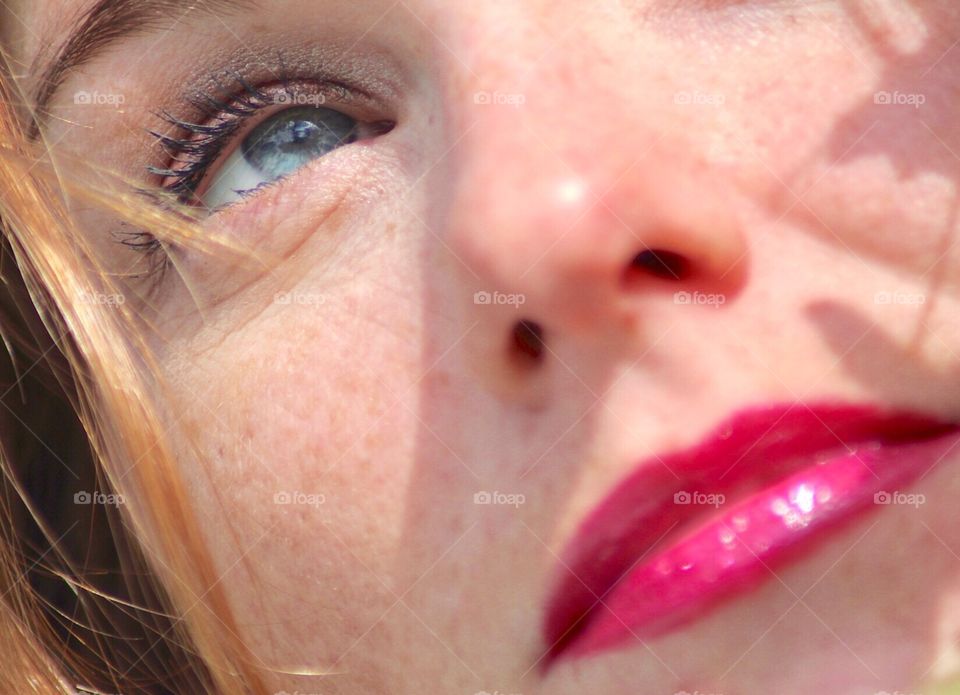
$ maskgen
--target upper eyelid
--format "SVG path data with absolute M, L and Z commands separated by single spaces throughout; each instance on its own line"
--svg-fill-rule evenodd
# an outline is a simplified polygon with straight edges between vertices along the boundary
M 241 51 L 239 55 L 243 62 L 238 65 L 237 56 L 230 59 L 222 70 L 205 72 L 205 78 L 192 83 L 177 101 L 192 106 L 195 113 L 203 113 L 212 100 L 210 95 L 236 96 L 245 91 L 249 94 L 263 88 L 256 85 L 305 83 L 311 82 L 342 90 L 344 96 L 353 95 L 382 110 L 387 110 L 399 101 L 403 90 L 399 88 L 397 69 L 392 61 L 364 60 L 358 65 L 352 60 L 346 60 L 341 56 L 331 61 L 296 60 L 296 53 L 287 54 L 290 49 L 277 48 L 251 63 L 250 54 L 253 49 Z M 234 85 L 225 85 L 224 80 Z M 291 54 L 295 60 L 291 64 Z
M 231 72 L 231 77 L 240 88 L 229 89 L 217 80 L 218 91 L 216 95 L 206 92 L 198 91 L 184 101 L 192 106 L 191 116 L 175 117 L 168 111 L 163 112 L 164 120 L 172 124 L 201 128 L 202 124 L 189 122 L 188 118 L 197 119 L 204 117 L 211 119 L 224 113 L 239 117 L 250 115 L 245 110 L 246 106 L 254 104 L 251 100 L 258 100 L 257 108 L 270 105 L 271 92 L 264 91 L 277 84 L 288 90 L 294 84 L 302 85 L 312 81 L 325 92 L 332 92 L 339 100 L 349 100 L 354 93 L 360 94 L 366 99 L 371 99 L 370 95 L 351 86 L 334 81 L 321 79 L 298 78 L 281 74 L 263 86 L 253 84 L 238 73 Z M 242 104 L 241 108 L 236 108 L 238 103 Z
M 176 129 L 176 133 L 170 134 L 148 129 L 148 133 L 159 141 L 161 145 L 180 152 L 187 141 L 177 136 L 184 134 L 206 136 L 234 135 L 233 131 L 225 133 L 226 128 L 240 129 L 250 118 L 269 108 L 285 106 L 285 103 L 271 100 L 276 95 L 262 88 L 243 83 L 246 93 L 224 99 L 203 95 L 194 98 L 195 107 L 200 109 L 206 114 L 207 122 L 199 122 L 175 115 L 165 110 L 155 114 L 162 120 Z M 352 96 L 354 90 L 348 86 L 334 83 L 318 83 L 326 97 L 326 92 L 332 92 L 338 101 L 326 105 L 332 108 L 337 106 L 342 110 L 358 106 Z M 282 85 L 282 89 L 289 92 L 293 82 Z M 245 96 L 245 100 L 238 100 L 240 96 Z M 215 119 L 226 114 L 226 118 Z M 251 96 L 257 103 L 250 101 Z

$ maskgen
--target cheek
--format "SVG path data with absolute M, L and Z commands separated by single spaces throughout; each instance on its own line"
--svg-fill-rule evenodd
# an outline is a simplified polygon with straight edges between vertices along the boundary
M 930 279 L 937 265 L 953 263 L 957 257 L 952 248 L 956 237 L 956 185 L 946 167 L 956 168 L 942 160 L 938 152 L 929 150 L 929 143 L 918 143 L 916 148 L 923 160 L 933 166 L 912 169 L 908 174 L 900 163 L 882 148 L 852 156 L 850 161 L 837 163 L 809 188 L 789 216 L 826 241 L 841 239 L 847 250 L 864 258 L 873 258 L 890 268 L 909 273 L 921 281 Z M 956 278 L 944 277 L 945 285 L 956 287 Z M 938 160 L 945 166 L 937 170 Z
M 214 351 L 196 358 L 178 383 L 191 385 L 191 393 L 180 395 L 184 406 L 183 435 L 196 437 L 203 460 L 187 455 L 181 461 L 220 570 L 231 572 L 225 583 L 242 619 L 282 625 L 283 638 L 271 640 L 265 632 L 253 637 L 290 649 L 336 650 L 343 641 L 336 634 L 359 634 L 385 610 L 374 597 L 386 594 L 378 579 L 395 575 L 417 443 L 418 388 L 411 388 L 423 371 L 416 316 L 389 297 L 381 300 L 359 279 L 348 295 L 329 293 L 325 304 L 274 306 L 227 337 Z M 330 613 L 323 621 L 303 621 L 304 611 Z M 239 557 L 257 558 L 234 568 Z

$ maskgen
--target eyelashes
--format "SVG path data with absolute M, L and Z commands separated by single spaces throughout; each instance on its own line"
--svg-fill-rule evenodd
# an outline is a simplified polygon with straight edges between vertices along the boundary
M 190 102 L 200 117 L 199 122 L 188 121 L 164 111 L 156 114 L 172 127 L 176 136 L 150 131 L 170 163 L 166 167 L 147 166 L 148 173 L 163 178 L 162 188 L 182 204 L 196 204 L 195 196 L 208 171 L 248 121 L 267 107 L 291 103 L 301 98 L 344 101 L 349 99 L 351 90 L 345 85 L 328 82 L 319 87 L 308 88 L 305 94 L 291 78 L 283 77 L 269 90 L 252 85 L 240 75 L 232 74 L 236 85 L 232 90 L 221 88 L 220 93 L 234 93 L 230 99 L 224 99 L 217 95 L 199 95 Z

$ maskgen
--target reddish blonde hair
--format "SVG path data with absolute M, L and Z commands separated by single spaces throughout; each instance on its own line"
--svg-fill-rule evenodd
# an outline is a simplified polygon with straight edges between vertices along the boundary
M 101 692 L 267 694 L 262 672 L 243 643 L 165 437 L 157 400 L 163 393 L 139 318 L 130 304 L 104 306 L 81 298 L 123 291 L 100 267 L 67 209 L 66 196 L 80 196 L 132 225 L 187 244 L 198 238 L 191 222 L 164 212 L 133 194 L 89 190 L 59 177 L 43 146 L 28 139 L 23 96 L 2 59 L 0 69 L 0 332 L 7 349 L 0 354 L 0 487 L 0 644 L 0 691 L 46 693 Z M 117 506 L 73 504 L 73 493 L 94 490 L 123 494 L 126 503 Z

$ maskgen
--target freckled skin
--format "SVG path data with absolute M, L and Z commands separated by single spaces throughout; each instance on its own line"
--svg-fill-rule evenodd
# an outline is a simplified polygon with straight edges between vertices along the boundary
M 252 221 L 237 210 L 223 227 L 272 251 L 282 260 L 268 273 L 237 269 L 218 277 L 215 262 L 190 266 L 191 286 L 213 305 L 203 321 L 192 315 L 187 283 L 171 278 L 158 299 L 159 349 L 176 396 L 174 436 L 188 486 L 248 645 L 271 667 L 335 671 L 329 677 L 275 675 L 273 687 L 292 692 L 421 694 L 494 692 L 554 695 L 695 692 L 807 694 L 912 691 L 939 654 L 938 627 L 955 619 L 944 606 L 958 586 L 957 462 L 943 464 L 916 487 L 928 497 L 923 508 L 884 508 L 753 593 L 675 634 L 541 673 L 543 607 L 559 568 L 556 555 L 588 510 L 642 458 L 694 442 L 730 412 L 758 403 L 824 398 L 870 401 L 960 418 L 956 192 L 960 169 L 957 112 L 960 12 L 950 1 L 779 3 L 540 2 L 410 0 L 404 4 L 275 0 L 276 11 L 176 29 L 177 42 L 130 41 L 72 76 L 56 103 L 50 137 L 59 150 L 137 174 L 130 141 L 155 108 L 156 75 L 179 75 L 176 47 L 204 43 L 207 62 L 251 36 L 274 44 L 349 38 L 359 56 L 374 50 L 393 55 L 400 77 L 397 128 L 382 140 L 311 165 L 256 202 L 273 213 Z M 642 274 L 626 286 L 620 280 L 632 257 L 654 247 L 686 258 L 692 274 L 677 281 Z M 533 320 L 544 330 L 544 360 L 519 370 L 508 345 L 519 320 Z M 70 93 L 121 85 L 130 98 L 122 112 L 75 109 Z M 55 30 L 64 3 L 40 0 L 27 12 L 32 27 Z M 473 504 L 478 491 L 524 495 L 519 507 Z M 923 107 L 876 104 L 878 92 L 926 95 Z M 677 291 L 722 294 L 723 306 L 677 304 Z M 524 297 L 521 305 L 474 303 L 477 291 Z M 924 304 L 875 302 L 880 292 L 923 294 Z M 277 504 L 276 494 L 323 495 L 322 504 Z M 97 239 L 107 263 L 122 263 L 126 251 Z M 182 443 L 193 432 L 207 461 L 203 463 Z M 278 292 L 323 299 L 278 304 Z

